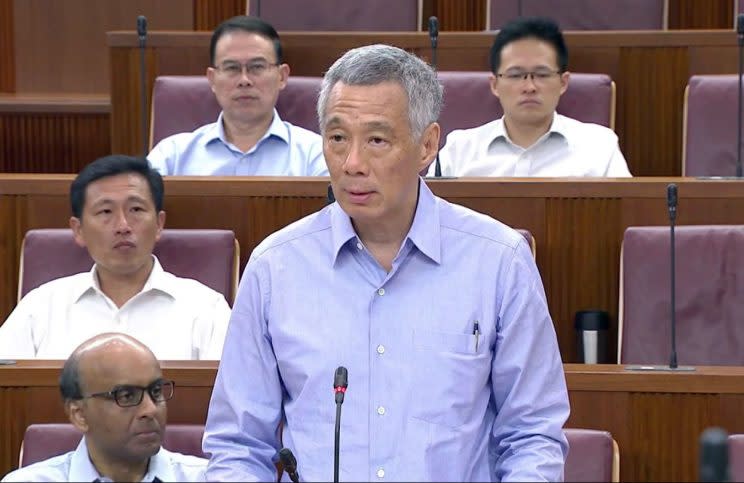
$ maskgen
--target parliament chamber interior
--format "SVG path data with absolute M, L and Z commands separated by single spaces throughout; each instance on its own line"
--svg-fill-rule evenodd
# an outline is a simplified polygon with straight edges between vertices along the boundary
M 141 156 L 165 137 L 213 122 L 221 110 L 204 75 L 213 28 L 233 15 L 258 15 L 278 30 L 291 77 L 277 102 L 277 111 L 293 124 L 318 132 L 316 101 L 324 72 L 347 50 L 377 42 L 397 46 L 432 64 L 444 89 L 441 145 L 450 131 L 477 126 L 501 116 L 504 110 L 489 90 L 489 53 L 495 34 L 507 19 L 539 14 L 556 19 L 563 31 L 569 53 L 570 84 L 556 112 L 614 130 L 632 178 L 425 177 L 426 183 L 435 195 L 492 217 L 520 231 L 529 242 L 542 280 L 562 359 L 570 403 L 566 432 L 571 449 L 565 469 L 566 481 L 701 481 L 700 434 L 717 426 L 727 431 L 730 481 L 744 481 L 744 180 L 736 170 L 741 150 L 738 70 L 744 33 L 737 36 L 737 17 L 744 9 L 740 0 L 291 0 L 0 0 L 0 322 L 5 320 L 28 291 L 55 278 L 89 270 L 92 262 L 69 236 L 69 190 L 76 173 L 93 160 L 114 153 Z M 232 305 L 240 276 L 253 251 L 268 235 L 328 205 L 329 177 L 237 176 L 165 176 L 166 231 L 155 250 L 162 264 L 180 276 L 205 280 Z M 68 422 L 59 395 L 60 360 L 17 360 L 0 365 L 0 475 L 57 453 L 21 454 L 21 443 L 45 445 L 45 437 L 26 432 L 30 425 Z M 170 439 L 201 455 L 200 441 L 219 361 L 162 360 L 164 376 L 175 381 L 178 395 L 168 402 Z M 669 363 L 670 309 L 676 319 L 676 345 L 680 365 L 693 367 L 690 371 L 650 370 Z M 669 184 L 675 185 L 676 264 L 670 262 Z M 426 20 L 437 16 L 440 33 L 434 52 Z M 145 45 L 135 27 L 138 14 L 146 16 L 148 28 Z M 208 270 L 201 266 L 205 249 L 216 259 Z M 587 344 L 599 345 L 595 360 L 586 360 Z M 675 271 L 676 302 L 670 294 L 670 270 Z M 601 324 L 581 326 L 599 313 Z

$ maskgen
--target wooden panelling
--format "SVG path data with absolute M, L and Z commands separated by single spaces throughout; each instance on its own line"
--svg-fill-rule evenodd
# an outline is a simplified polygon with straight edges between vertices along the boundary
M 246 0 L 193 0 L 193 15 L 194 23 L 193 30 L 212 30 L 221 22 L 233 16 L 246 14 Z
M 428 27 L 428 20 L 430 16 L 437 16 L 439 21 L 440 31 L 480 31 L 485 29 L 486 25 L 487 0 L 424 0 L 422 8 L 422 22 L 423 30 L 427 31 Z
M 0 172 L 35 173 L 76 173 L 86 164 L 99 157 L 110 153 L 109 115 L 105 113 L 37 113 L 0 112 Z
M 13 13 L 13 8 L 14 0 L 0 0 L 0 92 L 15 92 L 15 53 Z
M 573 318 L 576 311 L 590 309 L 607 310 L 612 321 L 608 352 L 612 358 L 616 352 L 619 270 L 619 260 L 622 237 L 626 226 L 666 225 L 666 186 L 671 180 L 679 184 L 679 224 L 744 224 L 744 192 L 740 183 L 733 181 L 706 181 L 678 178 L 646 178 L 633 180 L 541 180 L 465 179 L 454 181 L 428 181 L 434 192 L 449 200 L 494 217 L 512 226 L 530 230 L 536 239 L 537 259 L 564 362 L 577 360 Z M 167 226 L 171 228 L 219 228 L 234 230 L 241 246 L 241 267 L 245 264 L 255 246 L 269 234 L 325 205 L 327 178 L 190 178 L 172 177 L 166 179 Z M 0 264 L 5 268 L 0 289 L 0 320 L 4 320 L 16 304 L 18 266 L 22 237 L 29 228 L 66 227 L 69 215 L 68 190 L 72 176 L 24 175 L 0 176 Z
M 708 0 L 704 1 L 694 0 L 668 0 L 669 4 L 668 19 L 668 29 L 732 29 L 734 24 L 734 6 L 735 0 Z

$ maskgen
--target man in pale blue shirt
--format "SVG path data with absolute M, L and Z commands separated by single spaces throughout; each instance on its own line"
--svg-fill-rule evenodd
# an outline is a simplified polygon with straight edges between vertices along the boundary
M 74 451 L 26 466 L 8 474 L 2 481 L 36 482 L 49 481 L 141 481 L 145 482 L 170 481 L 204 481 L 207 459 L 172 452 L 160 447 L 166 423 L 166 403 L 174 394 L 174 382 L 163 379 L 158 361 L 147 347 L 132 337 L 117 333 L 103 333 L 83 342 L 66 361 L 60 377 L 60 387 L 66 412 L 72 424 L 83 433 L 82 439 Z
M 203 449 L 212 454 L 207 472 L 208 480 L 270 481 L 276 477 L 273 462 L 281 445 L 294 451 L 300 475 L 309 481 L 330 481 L 333 475 L 335 408 L 332 383 L 337 366 L 348 367 L 348 383 L 341 422 L 340 481 L 560 481 L 568 448 L 562 429 L 569 413 L 566 384 L 556 338 L 540 277 L 529 248 L 519 233 L 493 219 L 434 196 L 417 174 L 434 159 L 439 141 L 438 115 L 442 104 L 442 90 L 432 69 L 418 58 L 395 47 L 376 45 L 350 50 L 326 72 L 318 103 L 321 131 L 336 202 L 268 237 L 252 252 L 236 300 L 209 409 Z
M 193 132 L 175 134 L 159 142 L 148 155 L 151 165 L 163 175 L 213 175 L 326 176 L 328 172 L 323 158 L 321 137 L 316 133 L 282 120 L 275 108 L 279 92 L 286 87 L 290 67 L 282 61 L 282 50 L 279 36 L 273 27 L 260 19 L 246 16 L 237 16 L 225 21 L 216 28 L 212 36 L 210 47 L 210 65 L 207 69 L 207 77 L 222 111 L 216 122 L 201 127 Z

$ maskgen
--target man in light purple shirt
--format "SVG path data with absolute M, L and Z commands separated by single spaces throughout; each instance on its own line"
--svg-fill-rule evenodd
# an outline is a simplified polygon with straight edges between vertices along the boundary
M 212 454 L 207 473 L 207 480 L 273 480 L 277 450 L 285 445 L 296 454 L 300 476 L 311 481 L 330 481 L 333 475 L 335 408 L 332 383 L 336 366 L 348 367 L 348 383 L 341 421 L 340 480 L 387 481 L 561 481 L 568 448 L 562 429 L 570 410 L 559 351 L 540 276 L 528 246 L 519 234 L 494 219 L 435 197 L 417 174 L 434 159 L 439 141 L 438 115 L 442 104 L 442 90 L 432 69 L 419 59 L 395 47 L 376 45 L 350 50 L 327 71 L 317 105 L 325 153 L 337 202 L 271 235 L 255 249 L 246 268 L 235 304 L 207 418 L 204 451 Z

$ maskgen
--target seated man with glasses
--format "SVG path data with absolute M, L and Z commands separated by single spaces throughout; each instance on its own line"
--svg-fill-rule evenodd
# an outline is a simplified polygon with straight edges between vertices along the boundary
M 451 131 L 440 153 L 441 174 L 447 176 L 544 177 L 579 176 L 627 177 L 631 176 L 618 144 L 618 138 L 612 130 L 595 124 L 585 123 L 557 114 L 556 109 L 560 96 L 566 91 L 569 82 L 568 53 L 561 31 L 556 23 L 549 19 L 525 17 L 508 23 L 499 32 L 491 48 L 491 91 L 499 100 L 504 112 L 503 117 L 476 128 Z M 435 175 L 435 163 L 431 164 L 428 175 Z
M 282 59 L 282 48 L 278 34 L 272 26 L 256 17 L 237 16 L 223 22 L 213 32 L 210 47 L 210 65 L 206 72 L 209 83 L 222 110 L 216 122 L 203 126 L 192 132 L 172 135 L 158 143 L 148 155 L 151 165 L 163 175 L 217 175 L 324 176 L 328 174 L 322 151 L 322 141 L 319 134 L 283 121 L 275 108 L 279 93 L 287 84 L 290 68 Z
M 174 382 L 163 378 L 158 361 L 147 347 L 132 337 L 116 333 L 104 333 L 82 343 L 65 362 L 60 378 L 60 389 L 66 413 L 71 423 L 84 434 L 74 451 L 42 461 L 9 473 L 2 481 L 141 481 L 145 482 L 170 481 L 204 481 L 207 459 L 171 452 L 161 447 L 167 416 L 166 401 L 174 396 Z

